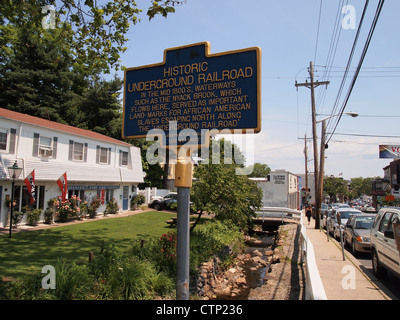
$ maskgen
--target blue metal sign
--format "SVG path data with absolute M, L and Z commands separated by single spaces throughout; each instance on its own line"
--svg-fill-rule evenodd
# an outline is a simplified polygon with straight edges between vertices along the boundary
M 215 54 L 210 54 L 210 42 L 204 42 L 186 46 L 168 49 L 164 50 L 164 62 L 157 64 L 125 69 L 124 90 L 123 138 L 141 138 L 157 129 L 166 133 L 167 137 L 169 132 L 173 131 L 177 134 L 185 129 L 198 135 L 213 129 L 222 130 L 240 130 L 244 133 L 250 129 L 256 133 L 261 130 L 261 103 L 260 84 L 261 75 L 260 71 L 261 49 L 257 47 Z M 172 140 L 170 135 L 167 144 L 171 145 Z

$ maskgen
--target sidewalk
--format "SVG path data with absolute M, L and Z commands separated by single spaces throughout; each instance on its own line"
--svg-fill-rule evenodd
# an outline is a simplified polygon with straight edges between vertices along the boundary
M 341 248 L 336 241 L 330 238 L 328 243 L 326 231 L 315 229 L 315 221 L 312 219 L 309 226 L 307 219 L 303 219 L 303 224 L 306 228 L 306 233 L 313 246 L 315 255 L 315 259 L 325 291 L 328 300 L 393 300 L 381 290 L 378 287 L 374 282 L 379 281 L 374 277 L 369 278 L 360 268 L 361 263 L 348 252 L 345 249 L 345 260 L 344 262 Z

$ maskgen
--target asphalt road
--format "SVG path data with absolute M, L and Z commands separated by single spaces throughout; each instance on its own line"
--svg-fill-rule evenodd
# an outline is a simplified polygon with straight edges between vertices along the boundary
M 387 276 L 383 279 L 376 280 L 376 278 L 373 274 L 371 255 L 368 253 L 359 253 L 356 258 L 360 262 L 362 266 L 361 268 L 364 273 L 385 293 L 390 297 L 395 300 L 400 299 L 400 278 L 396 277 L 392 272 L 388 271 Z M 348 248 L 345 248 L 346 255 L 352 255 Z M 330 240 L 335 241 L 332 237 L 330 237 Z M 340 242 L 337 243 L 340 245 Z
M 386 277 L 383 279 L 379 279 L 377 286 L 389 296 L 395 299 L 400 299 L 400 278 L 396 277 L 392 272 L 388 271 Z M 365 268 L 364 273 L 372 279 L 376 279 L 377 278 L 373 275 L 371 258 L 370 254 L 365 253 L 357 255 L 357 260 L 360 261 Z M 393 295 L 391 295 L 385 290 L 387 290 Z M 382 288 L 379 284 L 379 282 L 382 286 Z

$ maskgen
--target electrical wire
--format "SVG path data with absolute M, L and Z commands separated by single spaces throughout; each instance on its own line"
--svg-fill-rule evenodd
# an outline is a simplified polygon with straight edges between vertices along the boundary
M 318 47 L 319 37 L 320 25 L 321 21 L 322 5 L 322 0 L 320 0 L 320 6 L 319 13 L 318 24 L 317 31 L 316 42 L 314 54 L 314 62 L 316 62 L 317 53 Z
M 361 68 L 367 52 L 374 32 L 381 13 L 384 2 L 384 0 L 380 0 L 377 6 L 376 12 L 365 44 L 364 47 L 361 57 L 354 76 L 352 82 L 348 91 L 345 99 L 342 106 L 340 113 L 332 131 L 329 138 L 328 138 L 326 143 L 330 143 L 329 142 L 335 132 L 338 125 L 349 100 L 351 94 L 354 87 Z
M 349 71 L 354 55 L 357 44 L 362 27 L 367 10 L 369 2 L 369 0 L 366 0 L 363 11 L 357 31 L 353 44 L 345 71 L 342 80 L 337 96 L 334 103 L 333 109 L 331 114 L 333 115 L 337 113 L 337 109 L 340 98 L 342 94 L 345 83 L 346 82 Z M 330 125 L 332 118 L 328 120 L 327 125 L 327 130 L 330 126 Z M 340 114 L 339 119 L 341 116 Z

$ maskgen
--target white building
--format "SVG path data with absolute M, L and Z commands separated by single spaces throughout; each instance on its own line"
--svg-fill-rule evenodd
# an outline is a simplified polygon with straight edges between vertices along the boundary
M 267 177 L 263 178 L 250 178 L 257 183 L 258 187 L 262 189 L 263 195 L 263 206 L 268 207 L 284 207 L 293 209 L 297 209 L 300 207 L 299 188 L 299 177 L 289 172 L 282 170 L 278 170 L 276 171 L 272 171 Z
M 35 174 L 36 194 L 36 200 L 34 207 L 46 210 L 48 200 L 61 196 L 61 191 L 57 184 L 57 180 L 66 172 L 68 185 L 68 196 L 77 195 L 83 200 L 89 201 L 97 195 L 105 196 L 105 201 L 97 212 L 103 212 L 106 202 L 113 197 L 117 200 L 120 210 L 128 210 L 131 196 L 135 194 L 137 185 L 143 181 L 143 173 L 140 153 L 140 149 L 124 142 L 93 132 L 0 108 L 0 227 L 6 225 L 8 212 L 7 202 L 11 197 L 11 182 L 7 168 L 13 165 L 15 161 L 23 170 L 19 178 L 15 182 L 15 192 L 16 210 L 20 210 L 29 203 L 29 193 L 23 180 L 34 170 Z

